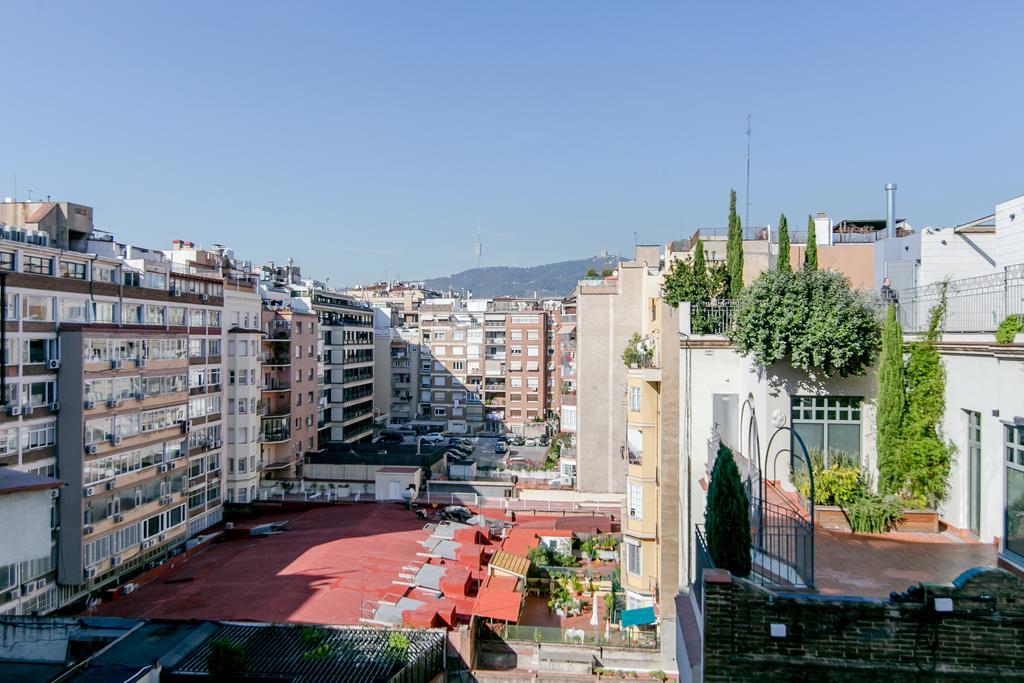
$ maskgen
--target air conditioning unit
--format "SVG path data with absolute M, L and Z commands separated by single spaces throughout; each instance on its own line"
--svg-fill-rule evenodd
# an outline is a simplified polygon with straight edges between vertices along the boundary
M 90 410 L 94 408 L 95 408 L 95 401 L 91 400 L 87 400 L 85 401 L 84 402 L 84 407 L 86 410 Z
M 170 504 L 171 500 L 171 496 L 162 496 L 164 497 L 160 497 L 159 502 L 160 505 L 166 505 Z M 162 537 L 161 540 L 163 540 Z
M 123 361 L 121 360 L 112 360 L 111 363 L 111 368 L 117 370 L 117 369 L 121 369 L 123 366 Z
M 111 479 L 105 483 L 105 489 L 108 490 L 114 490 L 116 486 L 116 479 Z
M 52 488 L 54 489 L 50 489 L 50 495 L 52 499 L 56 499 L 60 497 L 59 496 L 60 490 L 57 488 Z
M 22 415 L 28 416 L 32 415 L 34 411 L 34 407 L 30 404 L 25 404 L 22 408 Z
M 111 434 L 110 439 L 111 444 L 115 445 L 119 445 L 122 441 L 122 437 L 121 436 L 116 434 Z
M 6 593 L 7 600 L 13 600 L 17 599 L 21 597 L 21 590 L 18 588 L 14 588 Z
M 136 589 L 137 585 L 134 583 L 125 583 L 122 588 L 122 594 L 125 595 L 131 594 Z
M 96 487 L 92 486 L 88 486 L 83 489 L 83 497 L 89 497 L 93 496 L 96 492 Z
M 159 541 L 162 542 L 166 540 L 167 536 L 167 534 L 165 533 L 161 533 L 158 538 Z
M 107 407 L 110 408 L 114 409 L 119 407 L 119 400 L 117 399 L 112 398 L 107 401 Z
M 152 546 L 153 542 L 150 540 L 146 540 L 141 542 L 140 547 L 141 550 L 145 550 Z
M 13 405 L 8 408 L 9 415 L 13 416 L 17 416 L 21 415 L 21 406 Z
M 123 522 L 124 518 L 124 516 L 122 513 L 118 513 L 113 515 L 113 520 L 116 524 L 117 523 Z
M 140 368 L 144 368 L 147 364 L 147 360 L 143 358 L 139 358 L 136 362 L 136 367 Z
M 159 465 L 158 466 L 158 472 L 163 473 L 167 472 L 168 468 L 168 464 L 161 464 Z
M 171 296 L 180 296 L 181 292 L 180 288 L 176 287 L 171 287 L 169 291 L 170 291 Z
M 61 364 L 60 359 L 50 359 L 48 362 L 48 369 L 59 369 Z
M 84 526 L 83 527 L 83 535 L 89 535 L 93 533 L 94 529 L 92 525 L 86 525 Z
M 122 559 L 120 555 L 115 555 L 111 556 L 111 566 L 117 566 L 121 564 L 122 563 Z
M 172 470 L 176 469 L 177 463 L 173 462 L 169 462 L 167 465 L 168 469 Z
M 150 431 L 150 425 L 148 424 L 143 424 L 139 427 L 141 432 L 146 432 Z
M 97 574 L 97 571 L 95 567 L 89 567 L 85 569 L 85 578 L 90 579 L 94 578 Z
M 60 403 L 58 402 L 53 402 L 49 404 L 49 410 L 52 411 L 59 411 L 60 407 Z
M 97 454 L 99 449 L 97 445 L 90 445 L 86 447 L 86 451 L 88 455 L 93 455 Z
M 30 581 L 22 584 L 21 589 L 22 594 L 25 595 L 32 593 L 36 591 L 44 585 L 45 585 L 45 581 Z
M 220 448 L 222 445 L 222 441 L 221 441 L 217 440 L 219 441 L 214 441 L 213 446 L 213 448 Z

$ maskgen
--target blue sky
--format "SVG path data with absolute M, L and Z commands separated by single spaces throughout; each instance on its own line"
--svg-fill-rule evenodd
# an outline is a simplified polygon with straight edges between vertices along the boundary
M 754 113 L 751 222 L 776 224 L 781 210 L 799 225 L 810 212 L 826 210 L 834 217 L 882 216 L 885 182 L 899 183 L 898 210 L 916 225 L 957 223 L 990 212 L 996 202 L 1024 193 L 1020 32 L 1024 3 L 890 2 L 663 3 L 659 2 L 136 2 L 4 2 L 1 53 L 6 95 L 0 114 L 0 194 L 32 192 L 94 205 L 98 224 L 135 243 L 160 247 L 175 238 L 228 245 L 255 261 L 295 257 L 307 273 L 342 284 L 393 276 L 417 279 L 471 268 L 476 225 L 481 223 L 485 265 L 527 265 L 631 249 L 634 230 L 642 243 L 661 242 L 725 220 L 728 189 L 735 186 L 744 202 L 745 115 Z

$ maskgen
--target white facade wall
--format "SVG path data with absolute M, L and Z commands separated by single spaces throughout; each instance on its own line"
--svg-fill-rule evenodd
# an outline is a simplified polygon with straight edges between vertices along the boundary
M 918 268 L 918 287 L 941 282 L 947 278 L 958 279 L 992 274 L 1002 269 L 997 266 L 997 235 L 989 233 L 956 233 L 953 228 L 931 229 L 923 229 L 920 238 L 920 264 Z
M 981 419 L 981 454 L 980 483 L 981 499 L 979 539 L 986 544 L 1005 537 L 1004 512 L 1006 485 L 1003 447 L 1004 425 L 1024 418 L 1024 358 L 1007 353 L 1002 355 L 998 347 L 996 352 L 960 353 L 945 351 L 942 356 L 947 374 L 946 409 L 942 427 L 944 437 L 956 446 L 952 461 L 947 498 L 940 508 L 942 518 L 955 527 L 965 530 L 970 528 L 970 490 L 969 486 L 968 411 L 979 411 Z
M 996 205 L 996 260 L 998 268 L 1024 263 L 1024 195 Z
M 245 503 L 256 499 L 262 465 L 259 440 L 260 428 L 261 395 L 259 383 L 261 379 L 261 299 L 255 291 L 235 290 L 225 287 L 224 308 L 224 374 L 221 381 L 225 384 L 225 462 L 221 465 L 225 475 L 226 501 L 236 503 Z M 234 384 L 228 380 L 232 374 L 235 378 Z M 257 382 L 250 381 L 255 375 Z
M 0 495 L 0 566 L 24 562 L 44 557 L 49 557 L 51 552 L 51 493 L 49 489 L 44 490 L 20 491 Z

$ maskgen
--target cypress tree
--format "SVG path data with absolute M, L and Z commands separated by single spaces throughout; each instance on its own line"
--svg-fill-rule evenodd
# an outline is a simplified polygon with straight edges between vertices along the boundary
M 788 224 L 785 215 L 781 213 L 779 223 L 779 233 L 777 270 L 781 272 L 791 272 L 790 255 L 790 242 L 788 232 Z
M 812 216 L 808 215 L 807 245 L 805 259 L 804 268 L 808 270 L 818 270 L 818 260 L 815 224 Z
M 692 267 L 693 271 L 692 278 L 693 276 L 694 302 L 706 303 L 710 297 L 708 276 L 703 242 L 699 238 L 695 247 Z
M 736 209 L 736 195 L 735 190 L 730 190 L 728 237 L 727 244 L 727 265 L 729 281 L 729 293 L 731 298 L 736 299 L 743 287 L 743 248 L 742 225 Z
M 749 575 L 751 570 L 751 537 L 748 499 L 741 482 L 739 471 L 735 463 L 732 452 L 727 446 L 720 444 L 710 483 L 707 502 L 706 525 L 708 549 L 716 568 L 726 569 L 736 576 L 744 577 Z
M 878 385 L 876 442 L 878 458 L 879 488 L 882 493 L 898 493 L 903 487 L 903 478 L 900 465 L 902 432 L 906 408 L 906 401 L 902 330 L 897 318 L 895 305 L 890 304 L 886 320 L 882 329 L 882 342 L 877 381 Z

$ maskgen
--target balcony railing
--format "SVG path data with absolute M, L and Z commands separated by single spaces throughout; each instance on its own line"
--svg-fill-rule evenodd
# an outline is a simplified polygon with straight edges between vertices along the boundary
M 605 632 L 601 629 L 585 628 L 573 629 L 507 624 L 484 624 L 481 634 L 484 639 L 531 643 L 538 642 L 568 645 L 578 645 L 655 650 L 659 647 L 658 631 L 631 629 L 627 631 L 618 630 Z
M 685 303 L 680 304 L 681 311 L 685 307 L 689 307 L 689 316 L 682 316 L 681 323 L 681 332 L 696 336 L 727 336 L 733 325 L 738 306 L 734 301 L 725 300 L 711 303 Z
M 695 571 L 693 585 L 698 609 L 703 609 L 702 595 L 703 591 L 703 574 L 705 569 L 714 568 L 714 564 L 709 551 L 704 533 L 704 529 L 702 525 L 695 525 Z
M 945 288 L 946 311 L 940 324 L 940 330 L 946 332 L 994 332 L 1006 317 L 1013 315 L 1024 316 L 1024 263 L 1006 267 L 1000 272 L 988 275 L 949 281 L 898 291 L 898 313 L 900 322 L 905 333 L 918 334 L 928 331 L 931 310 L 940 302 Z

